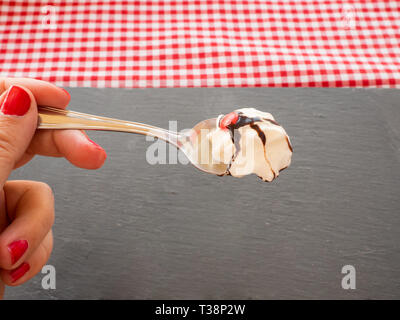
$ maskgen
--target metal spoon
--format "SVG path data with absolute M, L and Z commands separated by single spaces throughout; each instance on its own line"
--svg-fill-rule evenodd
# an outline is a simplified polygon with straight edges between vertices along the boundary
M 193 165 L 197 168 L 208 173 L 219 175 L 223 175 L 227 170 L 228 164 L 224 163 L 216 163 L 212 160 L 211 153 L 212 148 L 211 143 L 206 137 L 206 134 L 216 128 L 216 118 L 204 120 L 195 125 L 192 129 L 187 132 L 180 133 L 137 122 L 133 122 L 104 117 L 66 110 L 45 106 L 39 106 L 38 129 L 73 129 L 96 130 L 112 131 L 133 133 L 151 136 L 161 139 L 173 145 L 182 151 Z

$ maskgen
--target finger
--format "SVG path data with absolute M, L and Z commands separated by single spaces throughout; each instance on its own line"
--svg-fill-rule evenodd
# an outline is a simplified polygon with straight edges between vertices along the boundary
M 0 188 L 3 186 L 11 171 L 22 156 L 29 145 L 37 126 L 37 108 L 35 99 L 32 94 L 28 89 L 18 86 L 12 86 L 0 96 Z
M 39 273 L 50 257 L 53 246 L 53 240 L 52 231 L 50 230 L 38 247 L 31 255 L 31 256 L 16 268 L 12 270 L 0 270 L 0 276 L 1 280 L 7 285 L 12 286 L 17 286 L 26 282 Z
M 5 204 L 4 206 L 5 200 L 4 190 L 2 188 L 0 191 L 0 233 L 5 229 L 8 224 L 8 221 L 5 210 Z M 4 295 L 4 284 L 0 278 L 0 300 L 3 299 Z
M 44 81 L 34 79 L 24 78 L 4 78 L 0 77 L 0 94 L 9 89 L 12 85 L 16 85 L 24 87 L 30 90 L 35 98 L 38 105 L 46 105 L 61 108 L 65 108 L 68 104 L 70 100 L 70 96 L 67 91 L 52 84 Z
M 54 201 L 53 194 L 49 186 L 41 182 L 27 181 L 8 181 L 4 186 L 6 206 L 8 217 L 11 222 L 5 230 L 0 235 L 0 268 L 8 270 L 16 268 L 34 252 L 50 229 L 54 221 Z
M 88 169 L 97 169 L 103 165 L 107 157 L 107 155 L 104 149 L 90 139 L 83 131 L 77 130 L 54 130 L 50 131 L 44 130 L 38 130 L 31 143 L 27 151 L 29 155 L 39 154 L 40 155 L 58 157 L 64 157 L 73 164 L 78 167 Z
M 14 169 L 16 169 L 24 165 L 30 161 L 34 156 L 34 154 L 32 154 L 25 152 L 22 157 L 18 160 L 14 166 Z
M 0 233 L 7 227 L 9 223 L 6 212 L 5 199 L 5 194 L 3 189 L 1 189 L 0 192 Z

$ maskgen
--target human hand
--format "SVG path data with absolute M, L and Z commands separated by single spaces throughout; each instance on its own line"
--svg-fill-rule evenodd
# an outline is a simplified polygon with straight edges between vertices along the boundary
M 47 156 L 64 157 L 77 167 L 88 169 L 96 169 L 102 166 L 106 158 L 106 154 L 103 149 L 87 137 L 83 131 L 75 130 L 36 130 L 38 117 L 37 110 L 37 105 L 45 105 L 60 108 L 65 108 L 69 102 L 70 96 L 65 90 L 43 81 L 21 78 L 0 78 L 0 253 L 0 299 L 4 293 L 4 284 L 11 286 L 16 286 L 26 282 L 39 272 L 48 259 L 52 250 L 53 242 L 51 227 L 54 220 L 54 201 L 52 192 L 50 187 L 44 183 L 31 181 L 7 181 L 12 170 L 25 164 L 37 154 Z

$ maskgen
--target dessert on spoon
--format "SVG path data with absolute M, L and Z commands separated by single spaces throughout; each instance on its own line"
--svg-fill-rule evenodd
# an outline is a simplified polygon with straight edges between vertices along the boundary
M 290 165 L 293 151 L 290 139 L 283 127 L 278 124 L 270 113 L 262 112 L 252 108 L 242 108 L 217 118 L 217 127 L 209 133 L 207 137 L 211 141 L 212 149 L 212 157 L 214 161 L 228 163 L 228 166 L 224 174 L 239 177 L 254 173 L 265 181 L 271 181 L 277 177 L 281 171 Z
M 271 114 L 259 111 L 253 108 L 243 108 L 218 117 L 201 121 L 190 130 L 185 132 L 175 132 L 141 123 L 115 119 L 44 106 L 39 106 L 38 129 L 76 129 L 127 132 L 152 136 L 163 140 L 175 146 L 182 151 L 193 165 L 202 171 L 221 176 L 228 175 L 239 177 L 253 173 L 265 181 L 271 181 L 277 177 L 281 171 L 290 165 L 293 150 L 288 136 L 282 126 L 277 123 Z

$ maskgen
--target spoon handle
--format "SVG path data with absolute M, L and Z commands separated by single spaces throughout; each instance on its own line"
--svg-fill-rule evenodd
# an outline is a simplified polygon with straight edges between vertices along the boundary
M 123 132 L 133 133 L 151 136 L 158 138 L 177 146 L 178 140 L 178 133 L 153 126 L 141 123 L 121 120 L 93 115 L 67 110 L 60 109 L 46 106 L 38 106 L 38 129 L 73 129 L 96 130 Z

